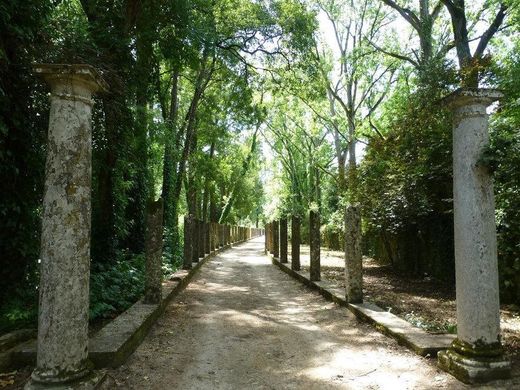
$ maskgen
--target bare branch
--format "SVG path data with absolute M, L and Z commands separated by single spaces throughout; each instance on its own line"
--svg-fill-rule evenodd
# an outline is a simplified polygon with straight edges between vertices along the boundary
M 420 21 L 413 11 L 407 8 L 402 7 L 392 0 L 380 0 L 382 1 L 386 4 L 394 9 L 413 27 L 416 31 L 420 33 L 421 31 Z
M 498 31 L 506 16 L 508 7 L 502 3 L 500 6 L 500 8 L 493 21 L 488 28 L 484 33 L 481 38 L 478 45 L 476 50 L 473 56 L 475 58 L 481 58 L 489 42 L 495 33 Z
M 396 53 L 388 51 L 380 47 L 371 41 L 368 41 L 370 45 L 374 47 L 377 50 L 385 54 L 394 58 L 409 62 L 410 63 L 415 67 L 419 67 L 419 63 L 411 58 L 405 55 L 403 55 Z

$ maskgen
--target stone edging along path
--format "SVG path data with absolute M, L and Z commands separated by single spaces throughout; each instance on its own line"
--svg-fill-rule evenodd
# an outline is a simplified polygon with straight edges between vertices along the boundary
M 164 311 L 169 302 L 182 291 L 205 262 L 223 251 L 248 240 L 244 240 L 218 248 L 194 264 L 191 270 L 180 270 L 171 275 L 169 279 L 163 283 L 163 298 L 159 304 L 144 304 L 141 299 L 120 315 L 106 325 L 89 339 L 89 358 L 96 368 L 114 368 L 120 366 L 135 350 L 147 335 L 150 329 L 157 319 Z M 20 367 L 30 364 L 36 364 L 36 341 L 34 339 L 20 345 L 12 350 L 10 359 L 12 367 Z
M 436 357 L 438 352 L 449 348 L 456 335 L 448 334 L 431 334 L 419 328 L 415 327 L 406 321 L 391 313 L 386 311 L 374 304 L 369 302 L 358 304 L 351 304 L 346 301 L 345 294 L 345 290 L 334 286 L 331 282 L 324 280 L 316 282 L 310 280 L 308 272 L 298 271 L 291 270 L 291 263 L 282 263 L 271 255 L 267 255 L 271 258 L 273 264 L 277 266 L 283 271 L 312 289 L 318 290 L 322 296 L 331 301 L 350 310 L 357 318 L 373 325 L 380 332 L 397 340 L 399 344 L 403 345 L 415 352 L 415 353 L 424 357 Z

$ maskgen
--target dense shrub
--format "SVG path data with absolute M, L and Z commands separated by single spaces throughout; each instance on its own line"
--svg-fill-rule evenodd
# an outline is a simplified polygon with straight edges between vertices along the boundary
M 392 119 L 388 122 L 384 139 L 372 139 L 360 168 L 360 191 L 365 222 L 366 239 L 370 245 L 364 247 L 381 260 L 391 263 L 401 273 L 415 275 L 432 274 L 442 279 L 452 279 L 454 273 L 453 260 L 451 146 L 451 127 L 449 115 L 439 102 L 441 91 L 437 89 L 411 93 L 400 93 L 392 98 L 393 103 L 388 108 L 387 117 Z
M 496 82 L 505 96 L 496 115 L 494 115 L 491 128 L 491 148 L 486 157 L 490 159 L 490 163 L 495 172 L 496 215 L 498 239 L 498 254 L 500 277 L 501 296 L 504 301 L 514 301 L 520 304 L 520 80 L 518 76 L 520 69 L 520 41 L 516 41 L 516 47 L 500 62 L 500 66 L 496 70 L 497 78 Z
M 144 290 L 144 255 L 131 255 L 122 250 L 118 255 L 116 261 L 109 265 L 101 263 L 93 263 L 91 268 L 90 289 L 90 319 L 103 318 L 110 317 L 126 309 L 136 301 L 142 294 Z

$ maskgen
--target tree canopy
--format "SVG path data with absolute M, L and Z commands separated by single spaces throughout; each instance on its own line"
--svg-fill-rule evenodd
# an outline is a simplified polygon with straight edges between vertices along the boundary
M 127 307 L 142 293 L 145 216 L 147 201 L 161 197 L 164 201 L 164 267 L 167 271 L 182 264 L 182 215 L 189 215 L 205 221 L 261 226 L 279 215 L 307 216 L 310 210 L 320 214 L 323 241 L 332 248 L 340 246 L 345 205 L 357 203 L 362 207 L 365 253 L 392 264 L 400 273 L 453 279 L 452 145 L 450 113 L 438 101 L 457 87 L 497 87 L 506 95 L 492 115 L 492 145 L 485 157 L 495 173 L 502 298 L 520 303 L 520 140 L 519 129 L 520 13 L 518 0 L 464 2 L 460 0 L 148 0 L 29 0 L 23 2 L 8 0 L 0 8 L 0 178 L 3 188 L 0 194 L 0 277 L 5 288 L 0 289 L 0 330 L 21 322 L 33 322 L 36 314 L 40 224 L 49 105 L 46 86 L 32 74 L 31 63 L 87 63 L 98 69 L 111 88 L 109 92 L 96 97 L 93 112 L 93 137 L 91 318 L 108 316 Z M 302 239 L 308 242 L 308 220 L 303 218 Z

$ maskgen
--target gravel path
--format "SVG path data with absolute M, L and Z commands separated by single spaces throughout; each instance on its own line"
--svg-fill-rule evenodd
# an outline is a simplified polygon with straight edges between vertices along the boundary
M 349 311 L 327 302 L 274 267 L 263 253 L 263 238 L 257 238 L 223 253 L 206 264 L 184 292 L 171 303 L 145 340 L 123 366 L 108 373 L 113 379 L 111 387 L 130 389 L 345 389 L 428 389 L 437 388 L 460 389 L 467 387 L 436 368 L 434 361 L 418 357 L 363 323 L 359 323 Z

